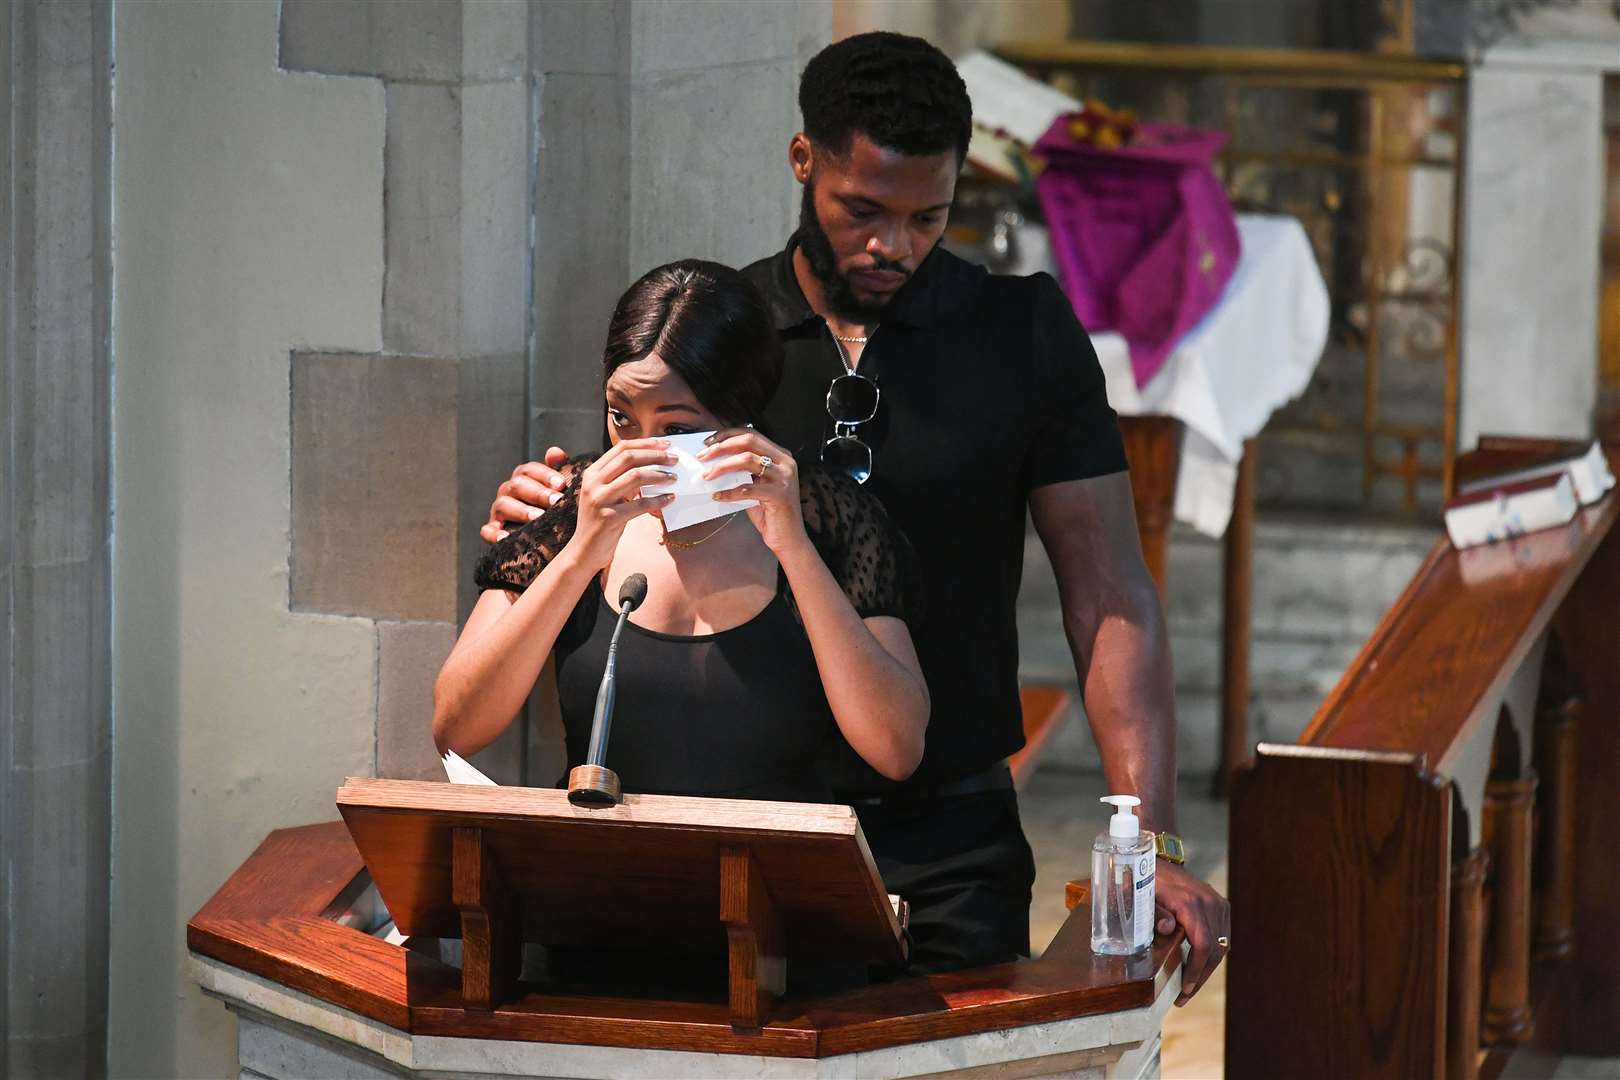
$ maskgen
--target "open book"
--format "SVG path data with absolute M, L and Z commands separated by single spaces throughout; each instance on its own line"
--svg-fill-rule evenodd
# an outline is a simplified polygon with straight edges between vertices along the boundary
M 1617 484 L 1600 443 L 1594 442 L 1584 451 L 1560 455 L 1529 467 L 1463 481 L 1445 508 L 1445 526 L 1454 546 L 1461 549 L 1509 538 L 1568 523 L 1582 507 L 1598 502 Z

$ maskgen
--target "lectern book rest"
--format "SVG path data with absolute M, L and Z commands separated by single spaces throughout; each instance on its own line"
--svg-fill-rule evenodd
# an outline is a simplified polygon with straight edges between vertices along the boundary
M 879 965 L 897 965 L 904 960 L 904 935 L 851 808 L 844 806 L 628 794 L 616 807 L 574 807 L 561 790 L 350 778 L 337 793 L 337 805 L 385 905 L 403 935 L 463 939 L 463 996 L 469 1007 L 496 1008 L 514 992 L 524 941 L 602 951 L 636 949 L 725 954 L 732 1024 L 756 1029 L 785 988 L 787 967 L 798 957 L 839 958 Z

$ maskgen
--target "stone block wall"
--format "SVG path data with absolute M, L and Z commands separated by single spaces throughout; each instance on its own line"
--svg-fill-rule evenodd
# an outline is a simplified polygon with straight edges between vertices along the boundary
M 598 358 L 611 305 L 632 278 L 658 261 L 687 255 L 742 262 L 776 250 L 792 228 L 798 195 L 785 163 L 798 67 L 829 35 L 831 3 L 723 4 L 670 0 L 534 3 L 517 0 L 290 0 L 208 5 L 152 0 L 114 6 L 117 92 L 112 98 L 112 163 L 92 174 L 110 187 L 115 235 L 99 242 L 118 285 L 113 335 L 116 504 L 112 582 L 113 818 L 110 971 L 110 1007 L 82 1010 L 107 1022 L 106 1065 L 113 1075 L 218 1075 L 229 1071 L 234 1021 L 190 985 L 184 966 L 183 922 L 271 829 L 333 817 L 332 793 L 344 775 L 438 776 L 429 730 L 432 683 L 474 598 L 470 568 L 483 547 L 477 533 L 495 489 L 532 447 L 595 448 L 602 432 Z M 550 783 L 562 761 L 556 718 L 540 707 L 478 760 L 497 781 Z M 110 918 L 91 887 L 88 918 Z M 35 885 L 20 910 L 53 894 Z
M 291 359 L 291 490 L 290 604 L 293 610 L 362 617 L 376 624 L 375 768 L 380 775 L 429 779 L 442 775 L 431 745 L 432 679 L 453 644 L 456 626 L 476 599 L 470 569 L 482 546 L 476 534 L 495 488 L 522 456 L 528 342 L 530 101 L 527 53 L 529 6 L 517 0 L 378 3 L 371 0 L 287 0 L 279 22 L 279 62 L 285 70 L 380 80 L 384 101 L 382 220 L 381 350 L 372 353 L 295 349 Z M 497 781 L 518 782 L 522 774 L 521 732 L 515 729 L 478 758 Z
M 108 604 L 109 542 L 109 364 L 107 346 L 110 294 L 107 181 L 109 171 L 110 17 L 107 3 L 45 4 L 22 0 L 0 6 L 0 307 L 0 899 L 0 1077 L 101 1076 L 106 1028 L 111 740 Z

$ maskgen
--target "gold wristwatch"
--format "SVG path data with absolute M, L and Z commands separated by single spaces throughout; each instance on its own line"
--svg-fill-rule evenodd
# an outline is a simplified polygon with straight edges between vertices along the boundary
M 1158 856 L 1178 865 L 1185 865 L 1185 853 L 1183 841 L 1179 836 L 1162 831 L 1155 832 L 1155 848 Z

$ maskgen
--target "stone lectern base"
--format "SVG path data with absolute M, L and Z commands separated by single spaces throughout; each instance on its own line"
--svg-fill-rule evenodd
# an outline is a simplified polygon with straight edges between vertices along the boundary
M 1069 919 L 1038 958 L 818 993 L 784 985 L 780 969 L 816 957 L 873 963 L 904 955 L 901 929 L 850 807 L 638 796 L 605 810 L 579 810 L 558 790 L 457 788 L 453 785 L 350 779 L 337 798 L 348 821 L 274 831 L 187 924 L 194 979 L 240 1016 L 240 1075 L 250 1078 L 338 1077 L 764 1078 L 969 1076 L 989 1078 L 1158 1076 L 1159 1027 L 1177 992 L 1184 942 L 1178 931 L 1136 958 L 1093 956 L 1085 885 L 1068 883 Z M 578 957 L 645 951 L 649 957 L 710 957 L 721 983 L 674 979 L 664 986 L 635 971 L 554 969 L 526 950 L 534 942 L 552 942 Z
M 1160 1023 L 1179 992 L 1179 979 L 1168 980 L 1151 1006 L 816 1059 L 414 1035 L 209 958 L 192 956 L 192 975 L 206 992 L 224 1002 L 239 1018 L 239 1060 L 242 1080 L 295 1080 L 314 1076 L 346 1080 L 385 1080 L 453 1074 L 460 1080 L 523 1078 L 579 1078 L 657 1077 L 672 1080 L 723 1080 L 751 1078 L 993 1077 L 997 1080 L 1050 1077 L 1133 1080 L 1159 1076 Z

